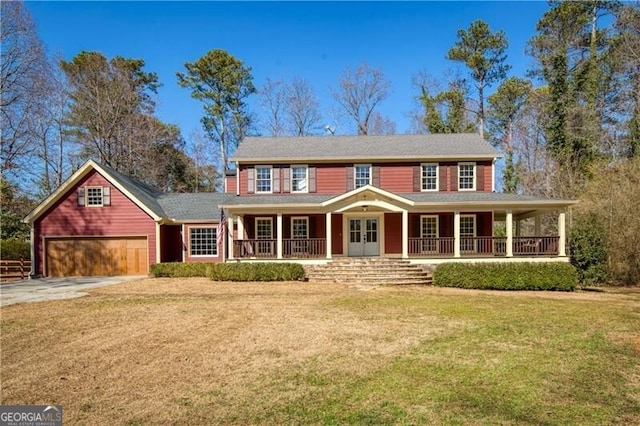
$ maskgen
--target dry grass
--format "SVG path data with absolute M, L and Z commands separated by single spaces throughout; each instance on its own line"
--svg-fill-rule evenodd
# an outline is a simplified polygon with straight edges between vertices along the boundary
M 640 421 L 640 332 L 640 295 L 636 293 L 506 293 L 433 288 L 380 288 L 365 292 L 347 286 L 292 283 L 215 283 L 202 279 L 149 279 L 93 290 L 88 298 L 4 307 L 1 311 L 1 404 L 62 404 L 66 424 L 86 424 L 357 423 L 542 423 L 576 419 L 583 423 Z M 499 412 L 482 406 L 492 401 L 470 394 L 475 388 L 479 393 L 494 392 L 497 398 L 519 397 Z M 575 382 L 576 393 L 565 383 L 555 383 L 554 374 Z M 558 415 L 549 412 L 568 404 L 576 408 Z M 606 389 L 601 399 L 581 394 Z M 619 398 L 619 404 L 606 404 L 605 398 Z M 620 373 L 608 380 L 611 366 Z M 516 368 L 515 377 L 508 376 L 507 368 Z M 533 360 L 541 367 L 520 365 Z M 600 380 L 592 389 L 586 382 Z M 540 328 L 530 328 L 538 319 Z M 558 318 L 567 322 L 561 327 Z

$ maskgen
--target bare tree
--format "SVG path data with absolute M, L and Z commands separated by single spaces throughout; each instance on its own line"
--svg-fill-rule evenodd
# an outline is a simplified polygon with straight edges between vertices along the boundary
M 388 117 L 381 115 L 378 111 L 373 111 L 371 118 L 371 123 L 369 133 L 372 135 L 391 135 L 396 133 L 396 123 Z
M 319 107 L 319 103 L 315 94 L 311 86 L 303 78 L 295 77 L 286 87 L 285 91 L 286 97 L 285 96 L 286 114 L 288 117 L 289 126 L 293 134 L 297 136 L 305 136 L 311 134 L 313 129 L 317 128 L 321 123 L 322 118 Z
M 284 121 L 285 99 L 285 83 L 281 80 L 274 80 L 267 78 L 264 84 L 257 92 L 259 98 L 258 102 L 260 106 L 266 114 L 266 128 L 269 135 L 275 137 L 284 135 L 286 132 Z
M 2 139 L 0 155 L 0 166 L 3 173 L 17 171 L 27 160 L 35 148 L 30 122 L 37 108 L 37 104 L 42 95 L 35 90 L 38 86 L 37 81 L 46 77 L 47 69 L 45 50 L 36 33 L 35 25 L 22 1 L 2 1 L 1 6 L 1 22 L 0 39 L 1 43 L 0 78 L 0 124 Z
M 362 63 L 354 70 L 348 67 L 339 79 L 339 89 L 330 91 L 334 98 L 347 114 L 355 121 L 358 135 L 368 135 L 370 128 L 370 121 L 372 113 L 378 104 L 383 100 L 387 98 L 391 90 L 391 84 L 385 77 L 380 69 L 369 67 L 366 63 Z

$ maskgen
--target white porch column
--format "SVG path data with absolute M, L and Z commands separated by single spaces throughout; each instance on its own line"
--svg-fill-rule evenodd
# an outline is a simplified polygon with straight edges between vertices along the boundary
M 233 259 L 234 257 L 234 237 L 233 233 L 234 229 L 234 220 L 233 216 L 229 215 L 227 219 L 227 231 L 226 231 L 228 236 L 227 255 L 227 259 Z
M 513 257 L 513 214 L 511 210 L 507 210 L 506 215 L 506 254 L 507 257 Z
M 277 215 L 277 225 L 276 223 L 277 231 L 277 240 L 276 245 L 277 259 L 282 259 L 283 250 L 282 247 L 283 242 L 282 239 L 283 234 L 282 225 L 283 221 L 281 212 Z
M 558 247 L 559 252 L 559 256 L 566 256 L 566 215 L 565 211 L 560 211 L 558 217 L 559 240 Z
M 460 257 L 460 212 L 458 211 L 454 211 L 454 255 L 455 259 Z
M 332 258 L 332 213 L 327 211 L 326 216 L 325 230 L 326 256 L 327 260 Z
M 402 214 L 402 258 L 407 260 L 408 256 L 408 244 L 409 246 L 408 237 L 409 233 L 408 216 L 408 211 L 403 209 Z
M 237 216 L 237 222 L 238 220 L 237 227 L 237 239 L 240 240 L 244 240 L 244 233 L 245 235 L 244 228 L 244 217 L 242 216 Z

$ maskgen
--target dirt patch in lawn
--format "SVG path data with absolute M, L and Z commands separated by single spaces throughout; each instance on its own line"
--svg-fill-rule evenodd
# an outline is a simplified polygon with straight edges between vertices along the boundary
M 62 404 L 68 423 L 145 423 L 226 422 L 249 423 L 264 420 L 259 410 L 247 419 L 247 403 L 267 408 L 283 398 L 301 397 L 312 388 L 327 377 L 365 377 L 424 344 L 476 326 L 462 315 L 443 314 L 442 308 L 429 308 L 439 298 L 464 300 L 494 296 L 520 299 L 599 300 L 622 301 L 625 295 L 590 293 L 481 292 L 427 287 L 381 287 L 365 292 L 348 286 L 292 282 L 278 283 L 213 283 L 207 279 L 148 279 L 90 290 L 90 296 L 82 299 L 10 306 L 1 309 L 2 341 L 1 404 Z M 309 374 L 295 384 L 299 370 Z

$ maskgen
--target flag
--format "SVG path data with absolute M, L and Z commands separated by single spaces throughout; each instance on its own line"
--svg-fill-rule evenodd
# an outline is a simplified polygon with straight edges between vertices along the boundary
M 219 223 L 217 235 L 217 246 L 221 248 L 223 243 L 224 245 L 224 237 L 227 227 L 227 220 L 223 210 L 221 210 L 220 222 Z

